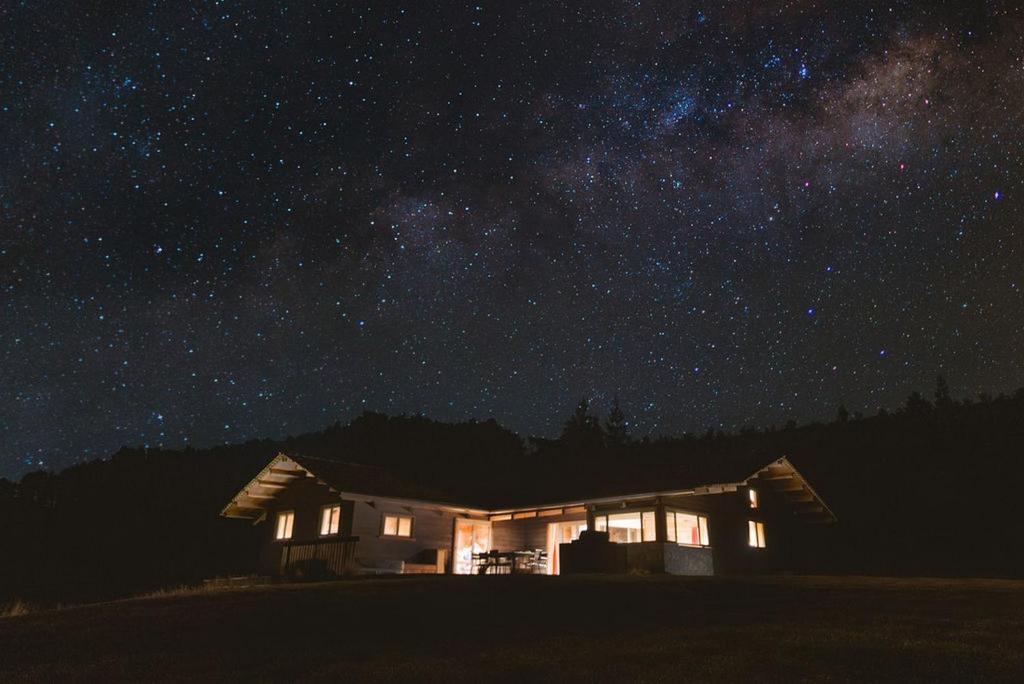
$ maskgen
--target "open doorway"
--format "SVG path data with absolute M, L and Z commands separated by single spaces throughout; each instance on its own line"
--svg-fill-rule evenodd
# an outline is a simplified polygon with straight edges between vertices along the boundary
M 473 574 L 473 555 L 490 551 L 491 543 L 491 522 L 485 521 L 462 519 L 456 519 L 455 525 L 453 563 L 452 574 Z
M 587 529 L 586 520 L 578 520 L 552 523 L 548 524 L 547 543 L 547 550 L 548 560 L 547 573 L 553 575 L 560 575 L 560 559 L 559 554 L 560 544 L 569 543 L 579 538 L 581 532 Z

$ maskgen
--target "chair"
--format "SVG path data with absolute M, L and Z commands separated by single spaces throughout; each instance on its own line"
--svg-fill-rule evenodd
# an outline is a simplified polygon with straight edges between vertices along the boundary
M 547 574 L 548 562 L 546 550 L 536 549 L 532 560 L 533 572 L 536 574 Z
M 494 574 L 509 574 L 512 570 L 512 564 L 515 560 L 507 554 L 495 550 L 489 551 L 489 554 L 491 563 L 494 570 Z

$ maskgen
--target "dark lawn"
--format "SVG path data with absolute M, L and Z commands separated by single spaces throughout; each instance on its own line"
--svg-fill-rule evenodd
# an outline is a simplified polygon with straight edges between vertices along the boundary
M 226 590 L 198 595 L 141 599 L 0 619 L 0 680 L 267 680 L 423 681 L 428 680 L 525 681 L 836 680 L 1024 680 L 1024 582 L 989 580 L 908 580 L 852 578 L 678 578 L 657 576 L 609 578 L 485 577 L 414 577 Z

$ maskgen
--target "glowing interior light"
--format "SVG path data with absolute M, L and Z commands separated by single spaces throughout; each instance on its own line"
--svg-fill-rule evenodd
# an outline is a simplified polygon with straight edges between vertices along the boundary
M 762 522 L 752 521 L 748 521 L 748 542 L 749 546 L 757 548 L 765 548 L 765 536 L 764 525 Z
M 411 537 L 412 517 L 387 514 L 383 516 L 382 536 Z
M 333 505 L 331 506 L 325 506 L 322 510 L 320 532 L 321 535 L 329 535 L 338 534 L 340 527 L 340 517 L 341 505 Z
M 284 540 L 291 539 L 293 533 L 294 515 L 294 511 L 286 511 L 278 513 L 277 524 L 275 538 L 278 540 Z

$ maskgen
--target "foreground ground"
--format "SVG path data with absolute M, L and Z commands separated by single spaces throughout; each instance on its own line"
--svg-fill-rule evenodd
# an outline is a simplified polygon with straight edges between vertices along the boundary
M 0 619 L 0 681 L 223 680 L 474 681 L 639 681 L 722 680 L 736 681 L 1021 680 L 1024 676 L 1024 582 L 985 580 L 914 580 L 786 577 L 745 579 L 648 577 L 596 578 L 498 577 L 413 577 L 227 590 L 195 595 L 141 599 Z

